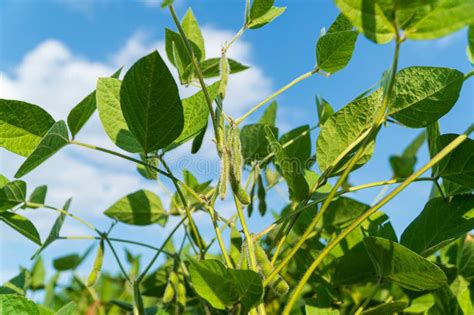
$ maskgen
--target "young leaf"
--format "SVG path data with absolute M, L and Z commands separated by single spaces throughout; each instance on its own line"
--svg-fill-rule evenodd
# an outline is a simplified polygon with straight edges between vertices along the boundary
M 71 315 L 76 314 L 77 310 L 77 304 L 73 301 L 70 302 L 66 304 L 57 311 L 56 312 L 54 315 Z
M 48 236 L 39 249 L 35 252 L 31 258 L 32 259 L 36 259 L 40 254 L 43 250 L 56 240 L 58 239 L 60 231 L 65 219 L 66 215 L 65 213 L 60 213 L 60 214 L 54 223 L 48 235 Z M 63 207 L 63 210 L 67 212 L 69 209 L 72 199 L 68 199 Z
M 250 8 L 249 16 L 250 20 L 258 18 L 262 16 L 268 12 L 272 7 L 274 3 L 274 0 L 254 0 L 251 7 Z
M 45 202 L 47 191 L 48 189 L 46 185 L 43 185 L 36 187 L 34 190 L 30 195 L 28 202 L 39 204 L 44 204 Z M 32 207 L 30 206 L 29 206 L 30 208 Z
M 219 70 L 220 58 L 211 58 L 201 62 L 200 67 L 201 65 L 201 70 L 203 74 L 204 78 L 210 78 L 219 76 L 220 72 Z M 249 69 L 249 67 L 238 62 L 228 57 L 228 61 L 230 69 L 230 74 L 232 74 L 240 72 Z
M 275 163 L 279 168 L 288 185 L 290 197 L 290 199 L 297 201 L 304 200 L 308 195 L 309 189 L 308 185 L 304 176 L 304 170 L 298 165 L 295 166 L 291 157 L 276 139 L 273 133 L 271 128 L 269 126 L 265 126 L 266 137 L 269 144 L 275 155 Z
M 51 128 L 54 123 L 54 119 L 44 110 L 39 106 L 20 101 L 12 100 L 0 99 L 0 146 L 14 153 L 24 156 L 30 155 L 38 145 L 47 131 Z
M 194 51 L 195 54 L 199 56 L 200 61 L 205 59 L 205 54 L 204 39 L 201 32 L 197 21 L 195 17 L 191 8 L 189 8 L 186 13 L 181 23 L 185 34 L 188 39 L 198 47 L 199 51 Z
M 6 183 L 3 187 L 0 188 L 0 212 L 6 210 L 10 209 L 20 204 L 26 200 L 26 182 L 19 180 Z
M 31 270 L 31 280 L 30 287 L 33 291 L 38 290 L 44 288 L 45 284 L 45 278 L 46 272 L 42 257 L 40 255 L 35 261 Z
M 334 112 L 333 108 L 330 105 L 326 100 L 320 97 L 316 97 L 316 101 L 318 117 L 320 126 L 324 124 L 327 120 Z
M 392 281 L 404 288 L 414 291 L 420 291 L 437 289 L 448 282 L 445 274 L 438 266 L 434 264 L 403 246 L 387 239 L 376 237 L 366 237 L 364 241 L 372 261 L 378 274 L 385 279 Z
M 120 99 L 122 111 L 128 126 L 130 130 L 135 136 L 142 146 L 145 154 L 162 148 L 169 144 L 179 136 L 182 131 L 184 123 L 183 109 L 176 84 L 169 70 L 160 55 L 155 51 L 136 62 L 126 74 L 123 81 L 120 91 Z
M 423 131 L 409 144 L 401 156 L 395 155 L 390 156 L 389 160 L 394 174 L 394 178 L 406 178 L 414 172 L 414 168 L 417 160 L 416 154 L 419 149 L 424 142 L 427 134 Z
M 424 127 L 436 121 L 447 113 L 453 107 L 457 100 L 464 80 L 464 74 L 458 70 L 446 68 L 416 66 L 403 69 L 397 73 L 394 88 L 394 95 L 389 105 L 389 114 L 394 118 L 406 126 L 415 128 Z
M 101 271 L 104 257 L 104 240 L 101 240 L 98 247 L 94 263 L 91 271 L 87 279 L 86 286 L 89 287 L 93 286 L 96 282 L 99 275 Z
M 354 28 L 353 27 L 349 20 L 343 15 L 339 14 L 333 25 L 329 28 L 328 32 L 319 38 L 316 47 L 317 67 L 331 74 L 343 69 L 349 62 L 352 56 L 357 38 L 359 32 L 351 30 Z
M 275 127 L 277 112 L 278 105 L 276 101 L 273 101 L 265 110 L 257 123 Z
M 189 67 L 191 72 L 190 74 L 194 72 L 194 67 L 192 63 L 191 59 L 188 53 L 184 42 L 180 34 L 169 29 L 165 27 L 165 48 L 168 59 L 179 71 L 181 67 L 180 75 L 183 75 L 185 70 Z M 198 60 L 202 60 L 201 55 L 201 49 L 197 46 L 195 42 L 190 41 L 191 46 L 195 55 Z M 178 63 L 181 63 L 180 67 L 178 67 Z
M 37 147 L 28 157 L 23 163 L 15 175 L 15 178 L 19 178 L 27 174 L 56 153 L 58 151 L 69 143 L 69 137 L 67 127 L 64 121 L 59 121 L 54 124 L 46 134 Z
M 401 236 L 401 244 L 421 255 L 426 257 L 432 254 L 442 247 L 453 241 L 474 228 L 474 195 L 459 195 L 453 197 L 450 201 L 446 201 L 441 198 L 436 198 L 429 201 L 420 214 L 406 229 Z
M 30 285 L 31 281 L 31 276 L 27 269 L 19 268 L 21 269 L 20 273 L 3 284 L 0 288 L 0 295 L 5 294 L 17 294 L 25 296 Z
M 241 140 L 242 146 L 242 152 L 245 164 L 249 164 L 253 161 L 262 159 L 268 155 L 271 151 L 268 141 L 265 134 L 265 124 L 251 124 L 243 127 L 240 133 Z M 274 127 L 270 127 L 275 137 L 279 136 L 278 135 L 278 129 Z
M 341 11 L 351 22 L 354 26 L 368 38 L 373 41 L 380 44 L 388 43 L 394 38 L 397 31 L 393 26 L 391 12 L 385 8 L 381 1 L 371 0 L 335 0 L 336 4 Z
M 311 140 L 309 130 L 310 129 L 308 125 L 304 125 L 296 128 L 282 135 L 279 141 L 282 146 L 286 143 L 293 141 L 292 143 L 284 148 L 285 151 L 291 160 L 298 163 L 297 167 L 302 170 L 308 168 L 309 164 L 308 164 L 311 154 Z
M 25 315 L 40 315 L 39 311 L 35 303 L 22 296 L 14 294 L 2 294 L 0 297 L 0 309 L 2 315 L 12 314 Z
M 367 97 L 356 100 L 350 103 L 329 117 L 321 127 L 321 130 L 316 143 L 316 156 L 319 167 L 322 172 L 332 166 L 337 166 L 331 174 L 335 175 L 342 172 L 349 160 L 348 155 L 337 165 L 333 165 L 336 161 L 348 148 L 356 140 L 367 130 L 371 127 L 373 123 L 380 106 L 380 102 L 382 94 L 380 90 Z M 356 164 L 354 169 L 363 165 L 370 159 L 374 148 L 374 142 L 371 142 L 362 156 Z
M 40 237 L 34 225 L 25 217 L 21 216 L 21 215 L 6 211 L 2 211 L 0 214 L 0 221 L 2 221 L 26 237 L 37 244 L 41 245 Z
M 286 7 L 278 7 L 272 6 L 266 13 L 260 16 L 250 20 L 247 24 L 247 27 L 251 29 L 256 29 L 262 27 L 271 22 L 283 13 L 286 9 Z
M 104 129 L 107 134 L 112 141 L 114 143 L 123 150 L 134 153 L 144 151 L 136 138 L 130 131 L 123 115 L 120 103 L 120 95 L 121 81 L 113 78 L 99 78 L 97 82 L 96 95 L 96 99 L 99 116 Z
M 168 215 L 163 208 L 160 198 L 152 192 L 147 190 L 139 190 L 122 198 L 104 212 L 104 214 L 111 218 L 116 219 L 121 222 L 133 225 L 147 225 L 157 223 L 163 226 L 166 223 Z
M 63 271 L 75 269 L 81 262 L 81 257 L 77 254 L 70 254 L 72 255 L 68 255 L 57 258 L 53 260 L 53 264 L 54 268 L 58 271 Z
M 405 308 L 404 312 L 411 313 L 423 313 L 428 312 L 428 311 L 434 304 L 434 299 L 433 295 L 428 293 L 420 296 L 412 300 L 409 307 Z

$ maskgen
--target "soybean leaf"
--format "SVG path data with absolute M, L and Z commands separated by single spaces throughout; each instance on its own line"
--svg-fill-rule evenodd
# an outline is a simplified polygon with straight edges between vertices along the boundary
M 143 150 L 140 144 L 133 134 L 130 131 L 123 115 L 120 103 L 120 95 L 121 81 L 113 78 L 99 78 L 97 82 L 96 96 L 97 100 L 97 106 L 100 119 L 104 129 L 109 137 L 117 146 L 126 151 L 134 153 L 140 152 Z
M 326 34 L 322 35 L 318 40 L 316 48 L 317 67 L 329 73 L 334 73 L 346 67 L 352 56 L 357 38 L 359 32 L 351 30 L 353 29 L 352 24 L 344 15 L 340 14 L 331 26 Z
M 164 147 L 169 144 L 179 136 L 183 128 L 184 121 L 182 104 L 179 95 L 177 86 L 171 74 L 161 56 L 155 51 L 136 62 L 126 74 L 123 81 L 120 91 L 120 99 L 122 111 L 128 126 L 130 130 L 141 144 L 146 154 Z
M 397 73 L 394 88 L 393 98 L 389 104 L 389 114 L 394 118 L 406 126 L 415 128 L 424 127 L 436 121 L 447 113 L 453 107 L 457 100 L 464 80 L 464 74 L 457 70 L 448 68 L 415 66 L 403 69 Z
M 174 3 L 174 0 L 162 0 L 161 4 L 161 8 L 164 8 Z
M 376 43 L 383 44 L 391 41 L 395 36 L 397 31 L 392 24 L 392 18 L 390 10 L 387 9 L 383 2 L 374 0 L 334 0 L 340 10 L 351 22 L 354 26 L 368 38 Z
M 276 122 L 277 112 L 278 105 L 276 101 L 273 101 L 265 110 L 258 122 L 260 124 L 268 125 L 274 127 Z
M 28 202 L 39 204 L 44 204 L 45 202 L 47 191 L 48 189 L 46 185 L 42 185 L 37 187 L 36 187 L 32 193 L 30 195 Z
M 474 228 L 474 195 L 458 195 L 447 201 L 441 198 L 435 198 L 429 201 L 425 206 L 423 210 L 415 220 L 413 220 L 403 233 L 401 237 L 401 244 L 421 255 L 426 257 L 432 254 L 442 247 L 453 241 Z
M 30 288 L 33 290 L 38 290 L 44 288 L 45 284 L 45 280 L 46 272 L 43 260 L 41 256 L 39 256 L 35 261 L 31 270 L 31 279 Z
M 20 180 L 16 180 L 11 182 L 6 183 L 3 187 L 0 188 L 0 211 L 7 210 L 12 208 L 20 204 L 26 200 L 26 183 Z
M 276 139 L 274 134 L 269 126 L 265 126 L 265 129 L 267 140 L 275 156 L 275 163 L 279 168 L 288 185 L 289 191 L 290 199 L 297 201 L 301 201 L 307 197 L 309 192 L 309 188 L 304 175 L 304 170 L 300 165 L 296 165 L 288 153 L 281 145 Z
M 350 223 L 356 218 L 370 208 L 365 204 L 350 198 L 340 197 L 333 201 L 332 201 L 327 210 L 323 216 L 321 225 L 327 230 L 332 231 L 336 228 L 342 228 L 346 226 Z
M 2 294 L 0 297 L 0 309 L 2 314 L 29 315 L 39 315 L 39 311 L 35 303 L 22 296 L 14 294 Z
M 76 314 L 77 310 L 77 304 L 73 301 L 70 302 L 66 304 L 57 311 L 56 311 L 55 315 L 71 315 Z
M 12 100 L 0 99 L 0 146 L 14 153 L 24 156 L 30 155 L 38 145 L 47 131 L 51 128 L 54 123 L 54 119 L 44 110 L 39 106 L 20 101 Z
M 321 308 L 313 305 L 307 304 L 305 306 L 305 314 L 308 315 L 338 315 L 340 314 L 339 310 L 335 310 L 328 308 Z
M 0 214 L 0 221 L 2 221 L 26 237 L 37 244 L 41 246 L 41 241 L 38 232 L 35 227 L 27 218 L 15 213 L 10 212 L 6 211 L 2 211 Z
M 201 65 L 201 70 L 203 74 L 204 78 L 209 78 L 216 77 L 220 75 L 219 64 L 220 66 L 220 59 L 222 58 L 211 58 L 201 62 L 200 67 Z M 230 72 L 228 73 L 232 74 L 240 72 L 249 69 L 249 67 L 240 63 L 235 60 L 228 58 L 229 68 L 230 66 Z
M 319 121 L 319 125 L 323 125 L 326 121 L 334 112 L 333 108 L 330 105 L 326 100 L 320 97 L 316 97 L 316 102 L 318 117 Z
M 193 138 L 202 132 L 203 129 L 207 127 L 209 115 L 209 108 L 203 91 L 202 90 L 197 93 L 189 97 L 182 100 L 182 102 L 184 113 L 184 126 L 181 133 L 178 138 L 174 140 L 170 147 L 173 148 Z M 208 87 L 208 90 L 211 100 L 214 100 L 219 90 L 219 80 Z
M 409 307 L 405 308 L 404 312 L 411 313 L 423 313 L 428 311 L 434 304 L 434 298 L 432 294 L 428 293 L 420 296 L 412 300 Z
M 458 270 L 459 274 L 463 276 L 466 280 L 472 282 L 474 279 L 474 241 L 472 240 L 468 240 L 470 241 L 466 241 L 462 249 L 461 256 L 459 263 Z
M 57 258 L 53 260 L 53 264 L 54 268 L 58 271 L 63 271 L 75 269 L 81 262 L 81 257 L 77 254 L 70 254 L 72 255 L 68 255 Z
M 207 128 L 207 123 L 206 125 L 201 131 L 198 135 L 196 135 L 194 139 L 193 139 L 191 151 L 192 154 L 196 154 L 200 149 L 202 145 Z
M 279 141 L 282 146 L 289 141 L 293 141 L 292 143 L 284 148 L 284 150 L 293 164 L 294 161 L 298 164 L 297 167 L 302 170 L 308 168 L 311 154 L 311 146 L 310 129 L 308 125 L 304 125 L 296 128 L 282 135 Z
M 20 268 L 21 269 L 20 273 L 9 280 L 3 284 L 0 288 L 0 295 L 5 294 L 17 294 L 25 296 L 31 282 L 31 275 L 26 269 Z
M 319 167 L 322 172 L 326 171 L 330 166 L 336 166 L 331 174 L 335 175 L 341 172 L 346 166 L 352 154 L 346 154 L 346 157 L 340 161 L 337 165 L 333 165 L 343 152 L 367 130 L 372 126 L 379 108 L 382 94 L 380 90 L 367 97 L 355 100 L 328 118 L 325 123 L 321 126 L 321 130 L 316 143 L 316 157 Z M 354 170 L 366 163 L 370 158 L 373 152 L 374 146 L 373 140 L 367 147 L 361 158 L 356 163 Z M 353 151 L 359 147 L 357 145 Z
M 469 292 L 468 283 L 461 277 L 457 277 L 453 283 L 450 286 L 446 285 L 439 289 L 434 291 L 435 301 L 435 305 L 437 310 L 440 314 L 461 315 L 468 314 L 472 314 L 472 306 Z
M 235 285 L 239 294 L 239 300 L 242 306 L 243 312 L 244 314 L 251 310 L 255 306 L 259 303 L 263 295 L 263 286 L 261 278 L 259 274 L 251 270 L 230 269 L 229 272 L 233 279 Z
M 376 237 L 366 237 L 364 241 L 371 259 L 378 274 L 383 278 L 394 282 L 404 288 L 414 291 L 420 291 L 437 289 L 448 282 L 445 274 L 438 266 L 434 264 L 403 246 L 387 239 Z
M 181 71 L 180 75 L 183 75 L 184 70 L 189 67 L 190 71 L 189 75 L 191 75 L 194 70 L 190 57 L 188 53 L 184 42 L 180 34 L 173 31 L 165 27 L 165 48 L 168 59 L 178 70 L 178 62 L 182 63 L 181 64 Z M 195 55 L 198 60 L 201 60 L 201 51 L 199 47 L 192 41 L 190 41 L 191 46 Z
M 35 252 L 31 258 L 31 259 L 35 259 L 39 256 L 42 251 L 52 243 L 59 238 L 59 234 L 65 219 L 66 215 L 67 214 L 62 212 L 61 212 L 57 219 L 55 221 L 48 235 L 48 236 L 39 249 Z M 72 201 L 72 199 L 68 199 L 64 205 L 62 210 L 66 212 L 69 210 L 70 205 Z
M 95 111 L 97 107 L 96 102 L 96 91 L 94 90 L 82 100 L 72 109 L 68 115 L 67 119 L 67 123 L 71 132 L 73 139 L 85 124 L 90 118 Z M 119 68 L 112 76 L 112 78 L 118 78 L 121 72 L 122 68 Z
M 437 175 L 442 177 L 444 179 L 462 186 L 468 191 L 474 189 L 474 140 L 467 138 L 456 148 L 447 155 L 444 159 L 439 162 Z M 458 136 L 454 134 L 446 134 L 438 137 L 438 146 L 440 151 L 441 150 Z
M 250 124 L 243 127 L 240 133 L 240 135 L 242 146 L 242 153 L 244 160 L 245 164 L 251 164 L 252 161 L 263 159 L 266 156 L 271 152 L 268 141 L 265 134 L 265 124 Z M 278 129 L 274 127 L 270 127 L 276 138 L 278 135 Z
M 474 24 L 474 1 L 470 0 L 442 0 L 440 1 L 430 1 L 427 3 L 420 2 L 425 6 L 423 7 L 413 8 L 419 12 L 408 18 L 409 22 L 404 27 L 406 37 L 410 39 L 421 40 L 438 38 L 447 35 L 460 29 L 470 24 Z
M 417 161 L 416 153 L 424 142 L 427 134 L 423 131 L 410 143 L 400 156 L 396 155 L 390 156 L 389 161 L 394 174 L 394 178 L 406 178 L 414 172 L 414 168 Z
M 472 24 L 468 29 L 468 45 L 466 51 L 468 58 L 469 62 L 472 64 L 474 64 L 474 27 Z
M 247 23 L 247 27 L 251 29 L 256 29 L 262 27 L 271 22 L 283 13 L 286 9 L 286 7 L 278 7 L 272 6 L 266 13 L 256 18 L 252 19 Z
M 254 0 L 250 8 L 249 15 L 250 20 L 258 18 L 262 16 L 269 11 L 272 7 L 274 3 L 274 0 Z
M 396 314 L 402 311 L 406 308 L 407 304 L 406 302 L 402 301 L 391 301 L 393 302 L 384 303 L 367 309 L 362 312 L 361 314 L 366 315 L 387 315 Z
M 192 51 L 198 56 L 200 61 L 205 59 L 205 54 L 204 39 L 201 32 L 197 21 L 195 17 L 191 8 L 189 8 L 186 12 L 181 23 L 186 37 L 198 47 L 199 51 Z
M 0 174 L 0 189 L 6 185 L 9 181 L 8 178 L 3 175 Z
M 69 143 L 69 137 L 67 127 L 64 121 L 59 121 L 54 124 L 46 134 L 37 147 L 28 157 L 23 163 L 15 175 L 16 178 L 22 177 L 34 169 L 42 163 L 52 156 L 63 147 Z
M 167 220 L 167 214 L 162 205 L 160 198 L 152 192 L 147 190 L 139 190 L 122 198 L 105 211 L 104 214 L 121 222 L 133 225 L 147 225 L 157 223 L 163 226 Z

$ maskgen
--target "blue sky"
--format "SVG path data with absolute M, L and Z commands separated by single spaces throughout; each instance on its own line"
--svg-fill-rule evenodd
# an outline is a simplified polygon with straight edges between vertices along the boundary
M 106 76 L 122 65 L 129 67 L 135 60 L 155 49 L 163 51 L 164 27 L 174 28 L 168 11 L 161 10 L 153 0 L 96 0 L 43 0 L 2 0 L 0 4 L 0 97 L 26 100 L 46 108 L 57 119 L 65 119 L 69 110 L 94 88 L 97 77 Z M 276 1 L 277 5 L 288 6 L 287 11 L 270 25 L 261 29 L 248 31 L 229 51 L 230 56 L 252 66 L 251 70 L 232 77 L 226 105 L 232 115 L 237 116 L 277 89 L 301 74 L 312 69 L 315 63 L 315 44 L 321 29 L 329 26 L 339 12 L 331 1 L 315 0 Z M 111 223 L 100 213 L 119 198 L 142 187 L 156 191 L 168 205 L 166 191 L 155 184 L 141 180 L 130 163 L 75 147 L 68 147 L 25 178 L 30 185 L 30 192 L 35 185 L 49 184 L 48 204 L 59 206 L 69 197 L 74 197 L 72 209 L 74 213 L 89 220 L 103 230 Z M 378 46 L 359 35 L 354 56 L 347 68 L 331 77 L 313 76 L 279 97 L 278 123 L 282 132 L 303 124 L 314 125 L 317 121 L 314 100 L 315 95 L 322 95 L 338 110 L 358 94 L 379 80 L 381 73 L 390 66 L 393 48 L 391 44 Z M 181 17 L 190 5 L 205 33 L 207 56 L 217 56 L 221 45 L 238 31 L 242 23 L 244 0 L 226 0 L 186 1 L 177 1 L 176 9 Z M 450 36 L 434 41 L 404 43 L 401 49 L 400 68 L 415 65 L 451 67 L 466 72 L 472 69 L 465 55 L 466 31 L 462 30 Z M 392 174 L 388 164 L 388 155 L 401 153 L 406 145 L 419 131 L 390 124 L 380 132 L 373 158 L 364 168 L 353 173 L 351 183 L 358 184 L 390 178 Z M 29 258 L 36 248 L 34 244 L 0 224 L 0 280 L 4 281 L 15 274 L 18 265 L 30 266 Z M 431 185 L 426 183 L 418 183 L 405 191 L 382 210 L 389 214 L 399 235 L 410 221 L 419 213 L 427 199 Z M 474 88 L 472 79 L 465 84 L 457 104 L 440 122 L 442 133 L 461 132 L 474 120 Z M 207 143 L 192 163 L 187 145 L 168 157 L 175 171 L 184 165 L 194 170 L 201 181 L 216 176 L 216 162 L 211 143 Z M 173 224 L 165 229 L 155 226 L 142 229 L 121 225 L 114 230 L 114 236 L 148 240 L 155 245 L 159 245 Z M 96 116 L 80 134 L 79 140 L 112 148 L 112 144 L 104 134 Z M 89 242 L 75 241 L 67 242 L 61 241 L 51 246 L 44 254 L 48 264 L 52 257 L 85 250 Z M 25 212 L 37 224 L 43 239 L 57 215 L 44 209 Z M 22 160 L 0 148 L 0 172 L 11 178 Z M 66 222 L 63 235 L 86 235 L 90 233 L 74 222 Z M 258 232 L 273 220 L 270 215 L 262 219 L 253 215 L 250 226 L 253 232 Z M 211 237 L 209 217 L 202 213 L 196 217 L 206 236 Z M 359 193 L 354 197 L 370 203 L 379 192 L 379 188 Z M 279 211 L 285 201 L 275 192 L 268 201 L 273 210 Z M 218 211 L 230 215 L 231 204 L 226 200 L 218 205 Z M 418 166 L 427 159 L 426 147 L 422 147 Z M 182 96 L 189 95 L 193 91 L 181 89 Z M 250 117 L 250 122 L 259 118 L 259 112 Z M 145 260 L 151 253 L 143 251 Z M 313 133 L 312 143 L 317 139 Z

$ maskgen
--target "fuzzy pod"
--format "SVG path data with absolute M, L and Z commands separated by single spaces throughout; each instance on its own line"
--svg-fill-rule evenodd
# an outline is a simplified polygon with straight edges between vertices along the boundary
M 265 278 L 273 272 L 274 267 L 268 257 L 263 248 L 256 242 L 254 246 L 255 255 L 257 262 L 258 267 L 263 277 Z M 288 293 L 289 289 L 289 284 L 279 275 L 269 284 L 272 289 L 277 295 L 282 296 Z
M 233 173 L 234 172 L 230 172 L 229 177 L 232 189 L 234 194 L 241 203 L 246 206 L 251 202 L 250 198 L 244 188 L 242 188 L 240 184 L 235 177 Z
M 224 151 L 221 156 L 221 172 L 218 187 L 219 195 L 221 200 L 224 200 L 226 195 L 227 188 L 227 184 L 229 179 L 230 165 L 228 152 Z
M 240 184 L 243 165 L 242 147 L 240 137 L 240 130 L 236 127 L 230 128 L 227 139 L 228 139 L 231 157 L 230 162 L 234 175 Z
M 101 271 L 103 263 L 104 253 L 104 241 L 105 240 L 101 239 L 96 255 L 92 270 L 89 274 L 86 284 L 87 288 L 93 286 L 96 282 Z
M 164 304 L 168 304 L 168 303 L 172 302 L 175 296 L 175 289 L 174 285 L 172 281 L 172 276 L 174 273 L 174 271 L 172 271 L 168 279 L 167 285 L 166 285 L 162 300 Z
M 219 94 L 222 99 L 224 99 L 225 98 L 228 81 L 228 79 L 230 72 L 230 67 L 226 54 L 223 52 L 221 56 L 220 63 L 220 71 L 221 79 L 219 87 Z

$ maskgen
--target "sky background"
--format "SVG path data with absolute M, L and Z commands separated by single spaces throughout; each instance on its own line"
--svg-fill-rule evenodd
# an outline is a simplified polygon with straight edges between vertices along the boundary
M 149 0 L 0 0 L 0 98 L 25 100 L 45 108 L 57 120 L 66 118 L 70 109 L 95 88 L 96 78 L 109 75 L 122 66 L 129 67 L 138 59 L 156 49 L 164 56 L 164 27 L 175 29 L 168 11 L 159 9 L 159 1 Z M 339 12 L 330 0 L 277 0 L 276 5 L 288 7 L 285 13 L 268 26 L 257 30 L 250 30 L 229 50 L 229 57 L 251 66 L 251 69 L 231 77 L 225 105 L 229 114 L 237 117 L 279 88 L 315 66 L 315 45 L 321 29 L 329 26 Z M 47 184 L 49 188 L 46 204 L 61 207 L 67 198 L 73 197 L 71 212 L 91 222 L 102 230 L 108 229 L 111 221 L 101 213 L 124 195 L 142 188 L 149 189 L 159 194 L 165 205 L 169 206 L 168 183 L 164 178 L 165 188 L 141 179 L 130 162 L 78 147 L 68 146 L 23 179 L 29 184 L 29 193 L 38 185 Z M 314 125 L 317 121 L 314 97 L 321 94 L 335 109 L 341 108 L 357 95 L 375 83 L 391 64 L 393 44 L 377 45 L 359 35 L 353 58 L 345 69 L 329 78 L 313 76 L 277 98 L 279 105 L 277 123 L 281 134 L 302 124 Z M 238 31 L 243 22 L 244 0 L 182 0 L 176 2 L 176 10 L 181 17 L 190 5 L 201 26 L 206 42 L 206 56 L 219 56 L 221 46 Z M 466 57 L 466 29 L 436 41 L 407 41 L 401 47 L 399 69 L 412 65 L 443 66 L 467 72 L 472 69 Z M 392 154 L 400 154 L 408 143 L 421 131 L 390 124 L 379 133 L 374 156 L 365 167 L 352 173 L 349 181 L 355 185 L 387 179 L 392 176 L 387 158 Z M 17 274 L 19 265 L 31 267 L 30 258 L 38 246 L 0 222 L 0 283 Z M 431 187 L 430 183 L 415 183 L 381 210 L 389 215 L 399 236 L 426 203 Z M 166 157 L 176 173 L 183 167 L 190 168 L 201 181 L 217 177 L 218 165 L 213 144 L 208 136 L 199 154 L 191 157 L 189 144 L 176 149 Z M 465 83 L 456 106 L 440 120 L 441 133 L 461 133 L 474 121 L 474 84 L 472 79 Z M 176 220 L 171 220 L 165 228 L 159 226 L 137 227 L 120 224 L 113 231 L 112 236 L 144 241 L 159 247 Z M 76 138 L 80 141 L 117 150 L 102 130 L 98 118 L 95 114 Z M 84 252 L 91 241 L 57 241 L 43 253 L 49 271 L 52 258 L 77 252 Z M 54 212 L 42 209 L 21 212 L 33 221 L 44 240 L 57 216 Z M 23 159 L 0 148 L 0 173 L 12 179 Z M 93 235 L 87 229 L 68 218 L 61 232 L 63 236 Z M 286 187 L 282 186 L 268 198 L 269 208 L 278 213 L 285 204 Z M 208 239 L 213 237 L 211 221 L 206 213 L 200 213 L 195 216 L 203 235 Z M 249 228 L 257 233 L 273 221 L 269 210 L 267 217 L 252 216 Z M 354 198 L 370 204 L 381 189 L 377 188 L 353 194 Z M 229 199 L 217 204 L 216 208 L 223 216 L 231 216 L 233 207 Z M 130 247 L 133 253 L 143 253 L 143 263 L 147 262 L 152 252 Z M 116 264 L 109 253 L 106 257 L 106 269 L 116 271 Z M 428 159 L 427 149 L 425 145 L 420 150 L 418 166 Z M 78 271 L 86 275 L 92 263 L 91 256 Z M 197 90 L 180 88 L 181 97 L 189 96 Z M 256 121 L 262 110 L 249 117 L 249 122 Z M 313 151 L 317 132 L 312 134 Z M 123 257 L 122 244 L 117 244 Z

